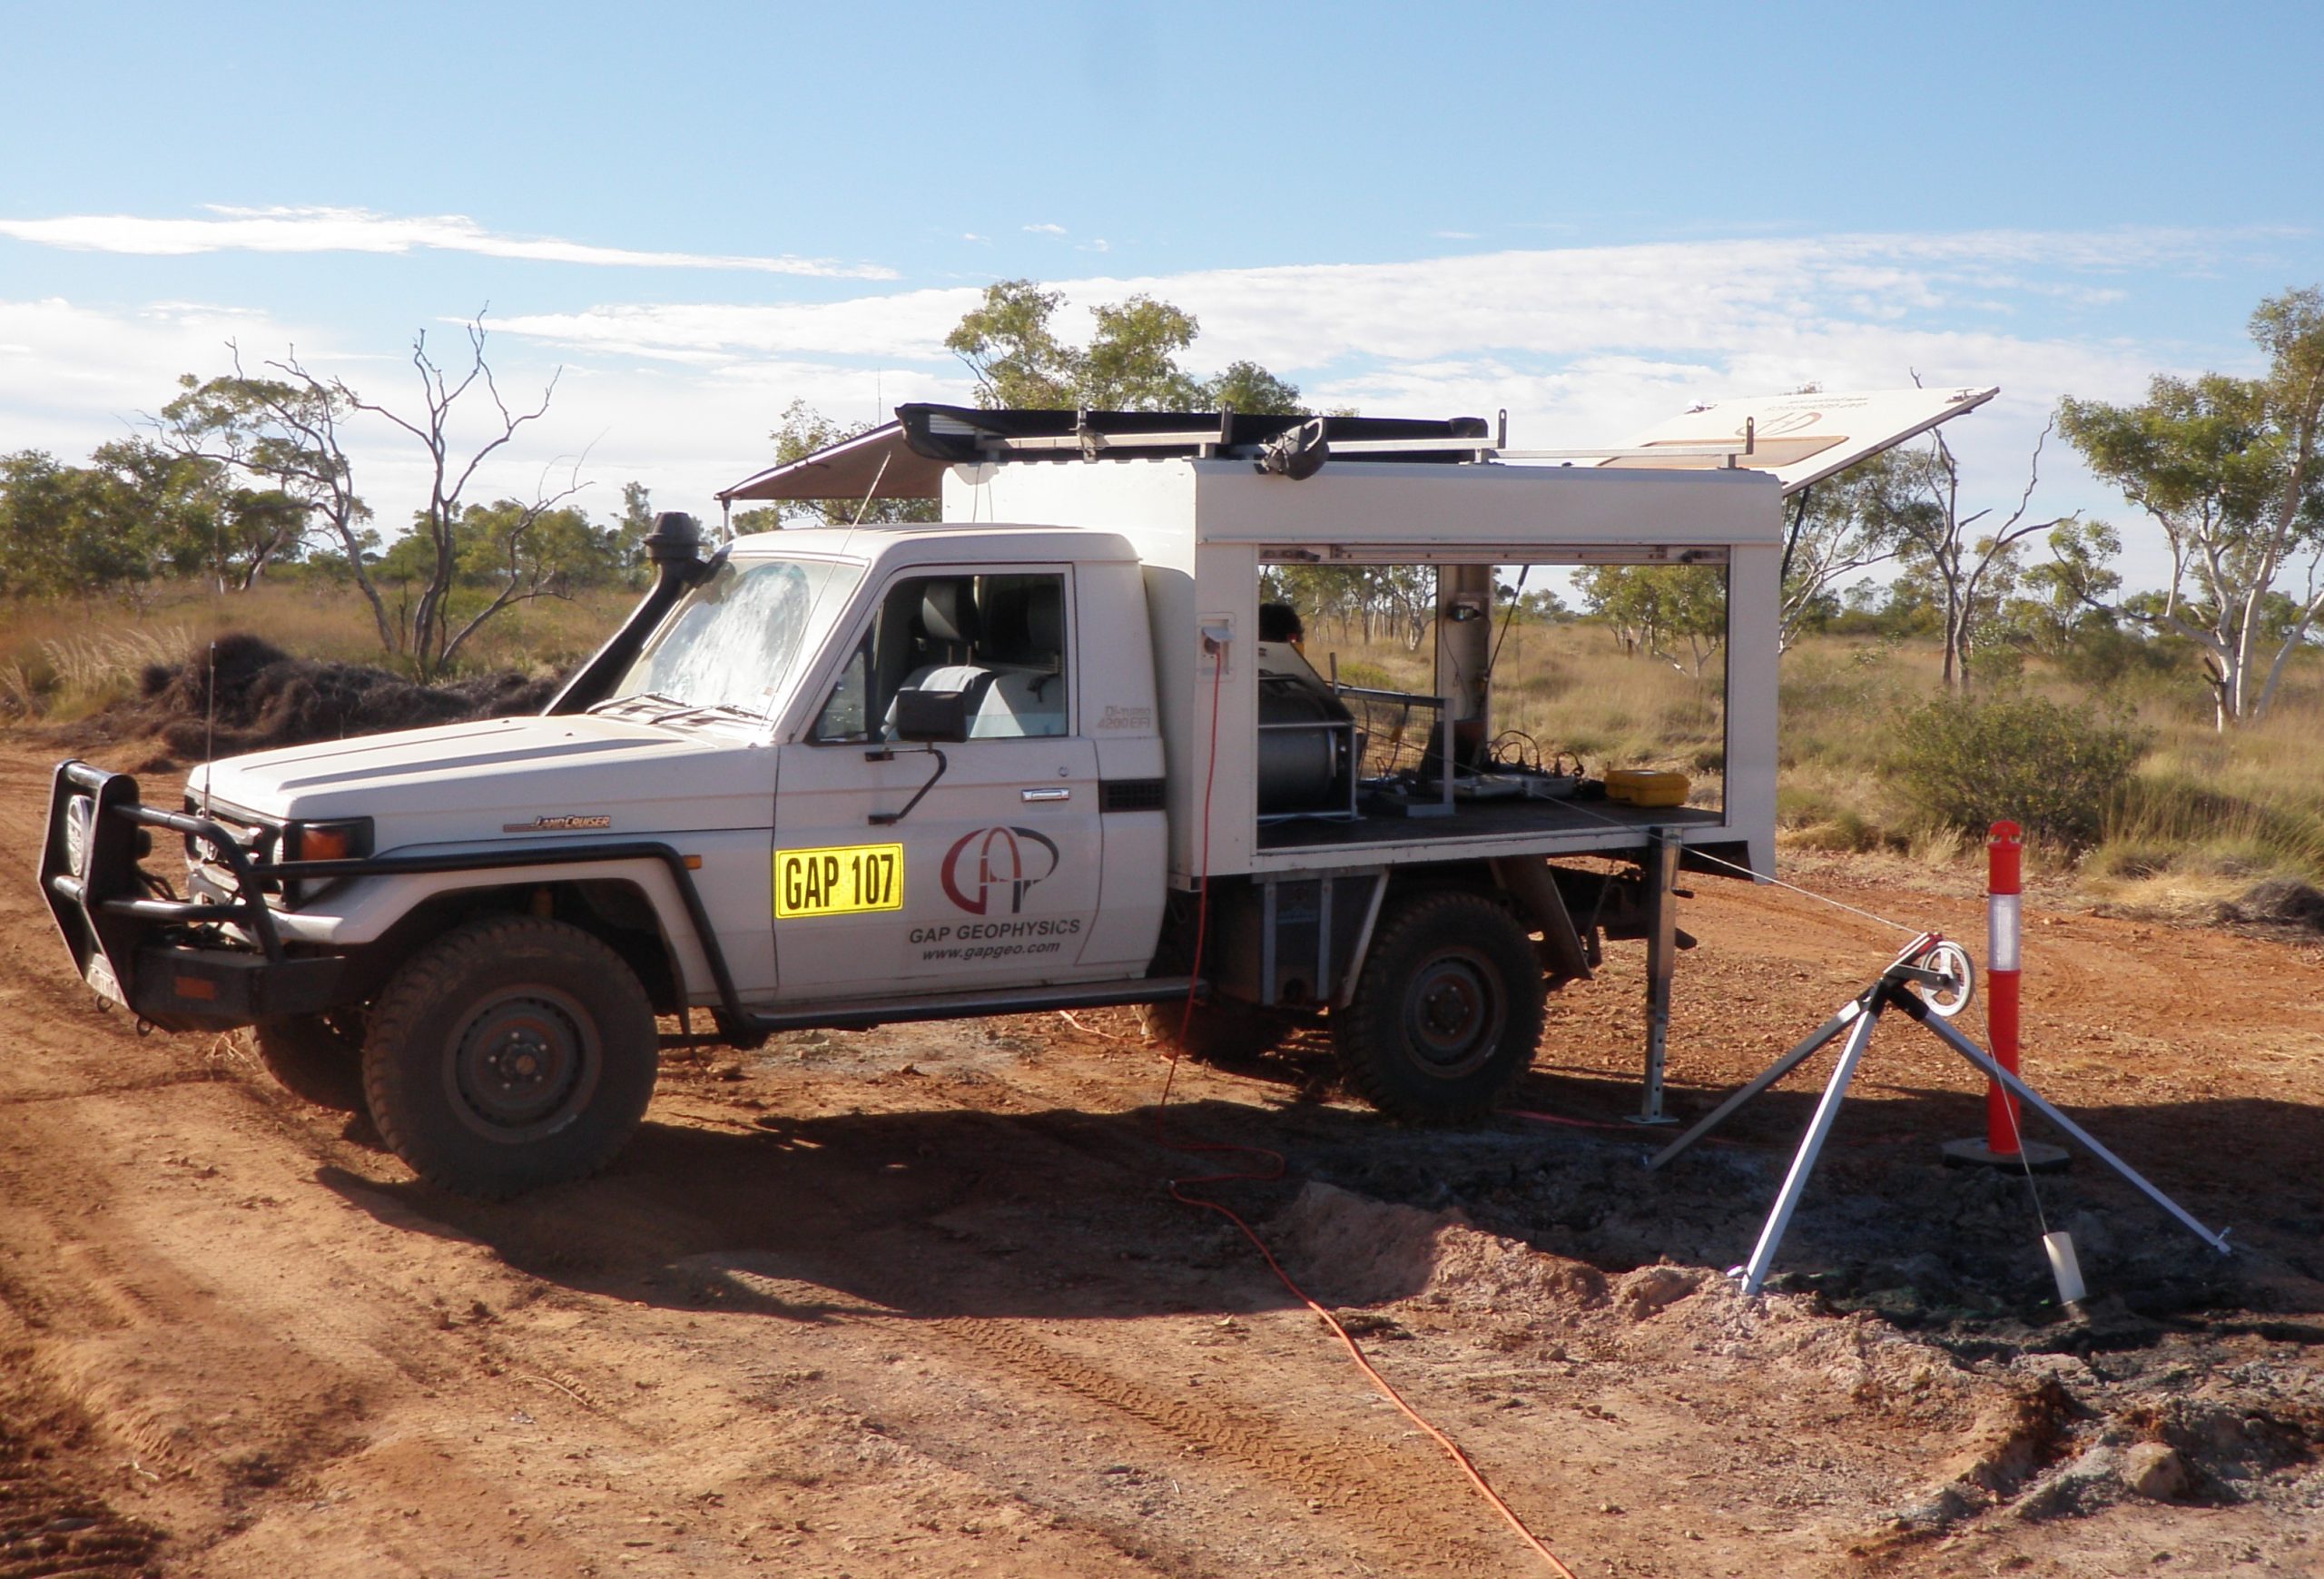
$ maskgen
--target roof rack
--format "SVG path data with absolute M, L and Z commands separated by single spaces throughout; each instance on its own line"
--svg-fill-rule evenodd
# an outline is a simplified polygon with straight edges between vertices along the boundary
M 1311 429 L 1340 457 L 1439 455 L 1455 461 L 1477 457 L 1492 448 L 1493 435 L 1481 417 L 1438 419 L 1234 412 L 1112 411 L 1051 410 L 990 410 L 915 403 L 896 409 L 903 439 L 916 453 L 954 464 L 1000 459 L 1096 458 L 1108 454 L 1254 459 L 1266 444 L 1297 429 Z
M 911 498 L 938 497 L 943 470 L 949 466 L 999 461 L 1040 462 L 1121 458 L 1261 459 L 1269 448 L 1327 452 L 1332 459 L 1460 464 L 1489 460 L 1505 435 L 1505 413 L 1498 434 L 1481 418 L 1422 419 L 1221 412 L 988 410 L 913 402 L 896 408 L 896 420 L 797 460 L 759 473 L 718 495 L 722 501 L 803 498 Z

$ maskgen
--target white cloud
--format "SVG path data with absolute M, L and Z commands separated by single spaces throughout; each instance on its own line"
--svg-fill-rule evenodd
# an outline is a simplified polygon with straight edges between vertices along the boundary
M 2127 274 L 2201 262 L 2210 243 L 2176 232 L 2126 232 L 2106 236 L 1997 232 L 1974 235 L 1855 236 L 1506 252 L 1395 263 L 1296 265 L 1141 277 L 1097 277 L 1055 282 L 1069 302 L 1060 327 L 1077 328 L 1077 309 L 1144 291 L 1185 306 L 1201 320 L 1205 361 L 1248 357 L 1290 375 L 1315 378 L 1407 377 L 1436 360 L 1578 366 L 1596 357 L 1640 357 L 1701 367 L 1712 395 L 1733 394 L 1747 370 L 1832 382 L 1869 373 L 1876 385 L 1900 382 L 1912 366 L 1940 380 L 1997 378 L 2037 365 L 2047 377 L 2118 376 L 2122 361 L 2149 355 L 2134 347 L 2005 332 L 2004 322 L 2053 317 L 2024 310 L 2083 288 L 2074 272 L 2104 272 L 2112 288 Z M 816 304 L 632 303 L 500 320 L 501 331 L 559 343 L 709 364 L 766 355 L 947 362 L 940 341 L 980 293 L 967 287 L 908 291 Z M 2002 271 L 2044 271 L 2039 292 Z
M 717 364 L 749 356 L 815 356 L 932 360 L 949 360 L 940 344 L 955 322 L 982 299 L 981 288 L 960 287 L 922 290 L 830 302 L 751 305 L 665 304 L 615 305 L 566 313 L 516 314 L 495 321 L 498 333 L 536 337 L 570 348 L 615 350 L 637 355 Z
M 227 251 L 285 253 L 344 252 L 396 254 L 419 250 L 448 251 L 518 261 L 590 265 L 725 271 L 872 280 L 893 279 L 895 271 L 880 266 L 787 256 L 768 257 L 644 251 L 599 246 L 552 238 L 523 238 L 490 232 L 462 215 L 393 216 L 353 207 L 238 208 L 210 205 L 211 218 L 168 219 L 125 215 L 84 215 L 41 219 L 0 219 L 0 236 L 65 249 L 154 256 L 178 256 Z
M 173 301 L 130 313 L 104 312 L 54 297 L 26 301 L 0 301 L 0 340 L 10 354 L 0 356 L 0 450 L 49 447 L 74 459 L 91 446 L 133 432 L 140 411 L 155 410 L 172 397 L 176 376 L 190 371 L 206 374 L 226 370 L 225 341 L 238 338 L 280 349 L 280 334 L 262 313 Z
M 1044 222 L 1025 224 L 1022 229 L 1025 232 L 1061 237 L 1068 233 L 1064 226 Z

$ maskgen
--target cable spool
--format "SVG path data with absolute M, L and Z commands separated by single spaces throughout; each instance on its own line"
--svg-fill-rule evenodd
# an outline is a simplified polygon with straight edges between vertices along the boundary
M 1948 985 L 1942 988 L 1920 988 L 1920 995 L 1933 1014 L 1948 1021 L 1966 1007 L 1974 995 L 1974 970 L 1965 950 L 1958 944 L 1945 940 L 1933 946 L 1923 958 L 1923 965 L 1945 978 Z

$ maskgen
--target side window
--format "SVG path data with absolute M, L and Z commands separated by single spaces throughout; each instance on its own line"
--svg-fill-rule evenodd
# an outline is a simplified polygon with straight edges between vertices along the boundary
M 970 739 L 1055 736 L 1068 733 L 1069 677 L 1066 672 L 1066 577 L 1059 572 L 911 576 L 895 582 L 882 598 L 871 629 L 842 671 L 812 733 L 817 743 L 887 741 L 895 696 L 906 689 L 962 692 L 969 699 Z
M 817 719 L 811 737 L 818 743 L 862 742 L 870 738 L 865 726 L 872 651 L 868 643 L 860 646 L 848 661 Z

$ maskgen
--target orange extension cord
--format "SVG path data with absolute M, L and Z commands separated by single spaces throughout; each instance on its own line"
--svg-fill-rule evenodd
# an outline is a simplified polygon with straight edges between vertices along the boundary
M 1169 1194 L 1177 1202 L 1222 1216 L 1247 1239 L 1279 1281 L 1328 1328 L 1361 1372 L 1387 1400 L 1437 1445 L 1481 1495 L 1560 1579 L 1577 1578 L 1495 1491 L 1460 1446 L 1445 1433 L 1415 1410 L 1374 1365 L 1344 1327 L 1290 1277 L 1261 1238 L 1243 1218 L 1220 1201 L 1187 1193 L 1186 1186 L 1236 1181 L 1266 1181 L 1282 1178 L 1286 1160 L 1268 1149 L 1231 1143 L 1174 1140 L 1163 1122 L 1195 1005 L 1191 992 L 1183 1007 L 1179 1037 L 1172 1049 L 1164 1087 L 1155 1111 L 1155 1140 L 1166 1149 L 1188 1153 L 1243 1153 L 1269 1160 L 1265 1170 L 1223 1172 L 1169 1181 Z M 1226 663 L 1226 643 L 1216 646 L 1196 889 L 1196 923 L 1192 974 L 1199 978 L 1206 940 L 1212 790 L 1216 765 L 1220 686 Z

